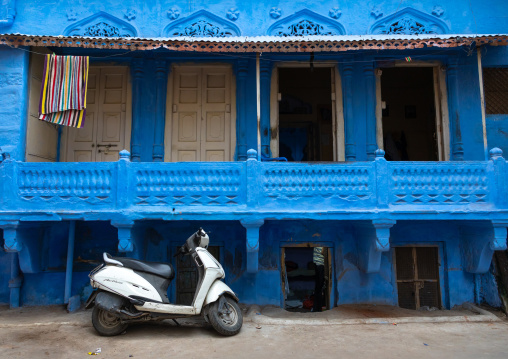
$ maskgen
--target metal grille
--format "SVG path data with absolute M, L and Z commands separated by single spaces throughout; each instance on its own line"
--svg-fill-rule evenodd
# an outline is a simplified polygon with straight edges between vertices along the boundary
M 397 282 L 398 296 L 398 300 L 400 308 L 412 309 L 416 309 L 415 292 L 415 286 L 414 282 Z
M 484 89 L 485 93 L 486 113 L 489 114 L 508 114 L 508 68 L 484 68 L 483 71 Z
M 418 279 L 423 280 L 436 280 L 438 277 L 438 247 L 416 247 L 417 264 L 418 274 Z
M 423 284 L 423 288 L 420 288 L 419 293 L 420 307 L 426 306 L 431 307 L 435 307 L 440 308 L 439 301 L 439 287 L 437 282 L 432 282 L 424 281 Z
M 410 280 L 414 279 L 414 264 L 412 252 L 412 247 L 401 247 L 396 249 L 396 260 L 397 280 Z

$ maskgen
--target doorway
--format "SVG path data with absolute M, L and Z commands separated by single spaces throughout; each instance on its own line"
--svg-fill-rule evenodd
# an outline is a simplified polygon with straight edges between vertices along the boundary
M 437 161 L 443 159 L 442 150 L 444 143 L 441 131 L 441 121 L 439 101 L 439 88 L 436 76 L 436 67 L 394 67 L 382 69 L 381 82 L 381 108 L 383 141 L 386 159 L 390 161 Z
M 282 283 L 282 289 L 284 301 L 284 309 L 297 312 L 310 312 L 314 304 L 315 297 L 316 277 L 317 273 L 313 258 L 315 248 L 323 248 L 324 262 L 324 282 L 322 291 L 323 297 L 323 309 L 327 310 L 331 308 L 332 268 L 332 262 L 331 251 L 329 247 L 316 247 L 307 246 L 303 247 L 282 247 L 281 273 Z
M 439 279 L 439 264 L 438 247 L 434 246 L 426 247 L 395 247 L 395 254 L 396 280 L 397 281 L 398 299 L 399 307 L 409 309 L 418 309 L 422 307 L 437 308 L 441 308 L 441 301 Z
M 89 69 L 86 100 L 87 104 L 85 123 L 82 128 L 63 127 L 62 136 L 61 159 L 67 162 L 99 162 L 118 161 L 120 151 L 129 148 L 131 129 L 130 111 L 127 107 L 130 102 L 128 84 L 128 67 L 124 66 L 91 66 Z
M 314 68 L 278 68 L 279 103 L 278 110 L 278 125 L 279 129 L 278 146 L 278 156 L 287 158 L 288 161 L 304 162 L 321 161 L 334 161 L 336 144 L 334 133 L 335 129 L 334 122 L 335 111 L 332 99 L 335 94 L 335 76 L 334 69 L 330 67 L 318 67 Z
M 177 259 L 176 288 L 176 304 L 185 305 L 192 305 L 198 282 L 198 271 L 196 265 L 192 261 L 192 256 L 179 256 Z M 220 246 L 209 246 L 207 249 L 209 253 L 213 255 L 216 260 L 220 262 Z

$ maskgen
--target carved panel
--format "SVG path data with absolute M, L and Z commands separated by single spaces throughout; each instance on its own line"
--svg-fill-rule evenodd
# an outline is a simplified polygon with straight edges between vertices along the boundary
M 305 9 L 278 21 L 271 26 L 268 30 L 268 35 L 277 36 L 305 36 L 328 35 L 341 35 L 345 34 L 345 30 L 341 24 L 328 18 L 313 12 L 307 9 Z
M 222 168 L 215 166 L 194 166 L 195 170 L 185 166 L 177 166 L 173 164 L 167 164 L 164 169 L 160 169 L 160 165 L 156 167 L 149 166 L 145 169 L 136 171 L 136 205 L 165 205 L 170 206 L 237 205 L 243 201 L 244 194 L 241 190 L 242 179 L 241 174 L 242 164 L 230 164 Z
M 205 10 L 201 10 L 189 16 L 173 22 L 165 28 L 163 32 L 164 36 L 178 36 L 201 37 L 220 37 L 239 36 L 240 32 L 239 28 L 231 22 L 221 18 Z
M 417 164 L 398 164 L 391 164 L 393 169 L 391 177 L 392 185 L 391 203 L 397 205 L 404 205 L 408 204 L 417 205 L 448 204 L 459 205 L 475 203 L 486 203 L 488 200 L 488 179 L 486 171 L 486 164 L 482 163 L 473 164 L 469 163 L 465 166 L 449 163 Z
M 401 34 L 405 35 L 422 34 L 442 34 L 448 32 L 448 28 L 444 22 L 436 17 L 408 7 L 393 14 L 385 17 L 375 23 L 371 28 L 370 33 L 375 34 Z
M 137 32 L 135 28 L 128 23 L 105 12 L 102 11 L 75 23 L 71 25 L 64 30 L 64 35 L 79 36 L 104 37 L 133 37 L 137 36 Z

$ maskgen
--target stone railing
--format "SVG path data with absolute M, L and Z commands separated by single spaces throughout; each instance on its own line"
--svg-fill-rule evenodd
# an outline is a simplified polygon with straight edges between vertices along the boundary
M 371 162 L 311 164 L 307 163 L 259 162 L 255 151 L 250 149 L 248 161 L 241 162 L 175 163 L 131 163 L 128 151 L 122 151 L 119 162 L 97 163 L 29 163 L 12 161 L 7 156 L 0 164 L 0 203 L 2 212 L 116 211 L 130 208 L 145 211 L 171 212 L 195 212 L 205 207 L 212 211 L 220 208 L 251 212 L 273 212 L 346 211 L 350 209 L 384 209 L 421 211 L 423 206 L 430 208 L 448 206 L 468 206 L 472 208 L 507 207 L 508 168 L 500 150 L 492 149 L 490 162 L 386 162 L 383 151 L 378 150 L 376 160 Z

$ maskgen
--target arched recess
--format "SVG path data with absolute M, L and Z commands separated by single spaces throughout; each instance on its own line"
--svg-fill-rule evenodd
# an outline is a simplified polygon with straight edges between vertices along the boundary
M 280 20 L 275 23 L 268 29 L 267 34 L 273 36 L 298 36 L 321 35 L 345 35 L 346 33 L 344 27 L 338 22 L 307 9 L 303 9 L 294 14 Z
M 178 36 L 201 37 L 218 37 L 241 36 L 241 31 L 237 26 L 230 22 L 219 17 L 206 10 L 199 10 L 199 11 L 172 23 L 165 27 L 163 31 L 163 36 L 169 37 Z
M 109 37 L 137 37 L 137 30 L 130 24 L 114 16 L 102 11 L 97 13 L 68 26 L 64 31 L 63 35 L 76 36 Z
M 406 35 L 421 34 L 443 34 L 448 33 L 449 30 L 446 24 L 441 20 L 433 16 L 409 7 L 407 7 L 378 21 L 371 27 L 370 32 L 372 34 L 402 34 Z

